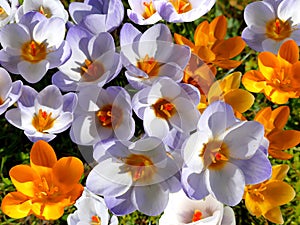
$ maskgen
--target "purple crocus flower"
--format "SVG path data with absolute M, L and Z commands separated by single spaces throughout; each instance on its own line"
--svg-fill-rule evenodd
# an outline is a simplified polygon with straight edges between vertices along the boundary
M 300 1 L 282 0 L 265 0 L 251 3 L 246 6 L 244 13 L 244 17 L 247 27 L 243 30 L 242 37 L 249 46 L 256 51 L 262 52 L 263 51 L 268 51 L 277 54 L 281 44 L 287 40 L 292 39 L 297 42 L 298 45 L 300 45 L 300 16 L 299 11 L 300 5 Z
M 18 4 L 18 0 L 0 0 L 1 15 L 0 20 L 0 28 L 1 28 L 7 24 L 13 22 L 14 22 L 14 18 L 16 13 L 17 7 L 19 3 Z
M 60 70 L 52 76 L 52 82 L 62 90 L 65 91 L 75 91 L 84 86 L 88 86 L 91 84 L 97 84 L 101 87 L 118 75 L 119 72 L 122 66 L 120 59 L 119 54 L 115 52 L 115 46 L 113 38 L 108 32 L 103 32 L 93 36 L 87 30 L 83 29 L 78 26 L 74 26 L 69 29 L 66 39 L 70 45 L 72 50 L 72 55 L 66 63 L 57 68 Z
M 70 135 L 73 142 L 82 145 L 93 145 L 100 141 L 105 141 L 115 139 L 124 140 L 128 140 L 133 136 L 135 125 L 132 115 L 131 100 L 129 95 L 123 87 L 111 86 L 106 89 L 99 88 L 98 86 L 92 85 L 94 86 L 89 86 L 81 90 L 78 94 L 78 106 L 74 113 L 75 117 L 70 131 Z
M 200 116 L 197 105 L 200 101 L 199 93 L 197 89 L 190 85 L 186 84 L 179 84 L 169 78 L 165 77 L 158 80 L 151 86 L 143 89 L 136 93 L 133 98 L 133 108 L 138 117 L 143 120 L 144 129 L 149 136 L 155 136 L 161 138 L 161 139 L 166 138 L 171 134 L 173 137 L 173 132 L 170 132 L 173 128 L 180 132 L 187 133 L 191 132 L 195 130 Z M 173 142 L 169 140 L 168 142 Z
M 179 191 L 181 187 L 178 177 L 178 172 L 180 168 L 174 160 L 166 154 L 167 148 L 160 139 L 153 137 L 146 137 L 135 142 L 123 141 L 118 141 L 104 145 L 99 142 L 94 148 L 94 157 L 97 161 L 98 165 L 92 169 L 87 178 L 86 184 L 88 189 L 97 194 L 103 195 L 107 206 L 115 215 L 123 215 L 138 210 L 150 216 L 159 215 L 164 209 L 168 202 L 169 193 Z
M 246 184 L 254 184 L 259 183 L 267 179 L 271 176 L 272 167 L 264 151 L 265 146 L 264 131 L 264 127 L 259 123 L 255 121 L 240 121 L 235 118 L 233 111 L 230 105 L 220 101 L 216 101 L 207 107 L 201 116 L 198 125 L 198 130 L 188 138 L 182 150 L 185 165 L 182 170 L 182 184 L 185 191 L 190 198 L 195 199 L 201 199 L 210 194 L 222 203 L 233 206 L 239 203 L 242 199 L 244 192 L 244 188 Z
M 21 96 L 22 90 L 22 83 L 23 82 L 19 81 L 12 82 L 11 78 L 9 74 L 5 69 L 1 68 L 0 69 L 0 115 L 4 113 L 7 109 L 9 107 L 15 103 L 19 98 Z
M 214 5 L 216 1 L 217 0 L 155 0 L 154 3 L 156 9 L 161 17 L 165 20 L 169 22 L 175 23 L 182 22 L 190 22 L 194 21 L 198 19 L 209 11 Z
M 77 103 L 77 96 L 73 93 L 64 94 L 63 96 L 57 87 L 53 85 L 49 85 L 40 92 L 39 93 L 29 86 L 23 86 L 22 90 L 22 94 L 18 101 L 18 107 L 10 110 L 6 112 L 5 117 L 9 123 L 20 129 L 24 130 L 25 135 L 33 142 L 40 140 L 50 141 L 57 136 L 55 135 L 64 131 L 69 128 L 73 119 L 73 112 Z
M 121 23 L 123 19 L 124 15 L 124 8 L 123 4 L 121 0 L 86 0 L 83 2 L 72 2 L 69 6 L 69 12 L 71 17 L 75 23 L 89 30 L 91 33 L 96 34 L 103 32 L 110 32 L 117 28 Z
M 29 12 L 22 17 L 19 23 L 10 24 L 1 29 L 0 36 L 0 41 L 3 48 L 0 52 L 0 61 L 3 67 L 12 73 L 19 74 L 27 81 L 31 83 L 35 83 L 41 80 L 48 70 L 49 69 L 54 68 L 61 65 L 70 57 L 71 53 L 70 47 L 64 39 L 65 33 L 65 22 L 60 18 L 52 18 L 48 19 L 38 12 Z
M 142 33 L 129 23 L 123 25 L 120 35 L 121 53 L 121 59 L 123 64 L 127 70 L 125 74 L 129 82 L 134 88 L 139 89 L 150 85 L 156 80 L 162 76 L 169 77 L 175 81 L 180 82 L 183 76 L 183 71 L 189 60 L 191 52 L 188 46 L 173 44 L 171 32 L 165 24 L 157 24 Z

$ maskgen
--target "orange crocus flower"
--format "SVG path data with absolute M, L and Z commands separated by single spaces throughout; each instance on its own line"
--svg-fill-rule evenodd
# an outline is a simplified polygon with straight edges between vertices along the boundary
M 290 40 L 283 43 L 280 48 L 277 56 L 270 52 L 263 52 L 258 55 L 258 61 L 259 71 L 253 70 L 246 72 L 242 78 L 242 82 L 246 89 L 252 92 L 258 93 L 263 92 L 268 99 L 274 103 L 279 104 L 283 104 L 287 102 L 291 98 L 299 98 L 300 94 L 300 61 L 298 61 L 299 57 L 299 49 L 297 44 L 294 40 Z
M 74 204 L 77 198 L 79 198 L 83 190 L 83 186 L 79 182 L 84 170 L 82 162 L 78 158 L 72 157 L 65 157 L 57 160 L 54 150 L 47 142 L 41 140 L 33 144 L 30 154 L 30 165 L 18 165 L 13 167 L 9 172 L 12 182 L 17 190 L 6 195 L 2 201 L 1 207 L 3 212 L 7 215 L 13 218 L 21 218 L 33 214 L 37 217 L 44 220 L 55 220 L 61 217 L 64 212 L 64 207 Z
M 265 135 L 269 142 L 269 147 L 268 151 L 270 155 L 274 158 L 285 160 L 293 157 L 293 155 L 287 153 L 282 151 L 294 147 L 300 143 L 300 131 L 294 130 L 283 130 L 285 125 L 289 119 L 290 110 L 288 106 L 281 106 L 272 111 L 271 107 L 264 108 L 258 112 L 254 119 L 264 125 L 265 129 Z
M 277 165 L 272 167 L 272 176 L 270 179 L 258 184 L 252 185 L 246 185 L 244 194 L 245 204 L 249 212 L 257 217 L 262 216 L 268 220 L 274 223 L 279 224 L 283 224 L 283 220 L 279 205 L 280 206 L 283 205 L 291 201 L 295 196 L 295 192 L 293 188 L 287 183 L 283 181 L 283 180 L 287 173 L 289 168 L 288 165 Z
M 175 42 L 178 44 L 185 45 L 189 46 L 194 54 L 198 55 L 205 63 L 209 65 L 213 73 L 216 74 L 216 66 L 226 69 L 230 69 L 235 68 L 241 64 L 241 61 L 231 60 L 230 59 L 240 54 L 245 47 L 245 43 L 240 36 L 233 37 L 225 40 L 225 36 L 227 31 L 227 22 L 225 16 L 218 16 L 209 24 L 207 20 L 198 25 L 194 33 L 194 38 L 195 44 L 186 38 L 178 34 L 174 35 Z

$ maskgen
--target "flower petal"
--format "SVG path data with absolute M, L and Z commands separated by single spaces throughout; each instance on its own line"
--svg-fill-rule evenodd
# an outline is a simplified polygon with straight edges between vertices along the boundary
M 299 56 L 299 50 L 298 46 L 296 42 L 292 40 L 287 40 L 289 41 L 284 42 L 281 46 L 278 52 L 278 57 L 287 61 L 292 64 L 298 62 Z
M 247 91 L 240 89 L 235 89 L 237 90 L 232 90 L 224 94 L 224 100 L 226 103 L 231 105 L 234 110 L 239 112 L 242 113 L 248 110 L 253 104 L 255 99 L 254 96 Z
M 52 168 L 55 164 L 57 161 L 56 155 L 52 147 L 46 142 L 41 140 L 42 141 L 37 141 L 37 142 L 33 144 L 30 154 L 30 163 L 31 167 L 37 171 L 39 170 L 39 167 L 45 167 Z

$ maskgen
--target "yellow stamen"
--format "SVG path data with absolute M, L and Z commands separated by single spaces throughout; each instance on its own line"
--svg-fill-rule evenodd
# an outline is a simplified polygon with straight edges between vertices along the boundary
M 187 0 L 170 0 L 170 1 L 174 7 L 175 9 L 178 13 L 179 14 L 185 13 L 191 10 L 192 8 L 192 7 L 191 3 Z
M 149 3 L 145 2 L 143 2 L 143 4 L 145 7 L 144 12 L 142 16 L 146 19 L 147 19 L 153 15 L 156 11 L 154 8 L 153 3 L 151 0 Z
M 104 127 L 111 127 L 112 125 L 112 115 L 111 111 L 112 109 L 112 105 L 106 105 L 102 107 L 96 114 L 97 118 L 98 117 L 100 124 Z
M 51 111 L 49 114 L 41 109 L 39 109 L 38 115 L 35 114 L 32 120 L 32 124 L 36 129 L 36 130 L 40 132 L 44 132 L 44 131 L 49 129 L 53 127 L 55 119 L 51 117 L 52 115 Z
M 153 108 L 157 117 L 165 119 L 169 119 L 170 118 L 175 114 L 176 110 L 174 105 L 167 100 L 162 98 L 160 99 L 158 99 L 155 104 L 152 105 Z
M 162 63 L 158 63 L 153 57 L 149 57 L 148 54 L 142 59 L 140 59 L 137 63 L 137 67 L 146 73 L 150 77 L 154 77 L 158 75 L 161 64 Z
M 87 82 L 90 82 L 95 81 L 101 77 L 104 73 L 105 70 L 103 65 L 99 62 L 93 62 L 88 59 L 85 59 L 84 63 L 85 64 L 80 67 L 81 71 L 81 75 L 83 79 Z
M 278 18 L 277 18 L 274 20 L 269 21 L 266 25 L 266 33 L 267 37 L 275 40 L 278 41 L 284 40 L 286 38 L 290 37 L 294 29 L 291 27 L 291 23 L 290 20 L 284 21 L 283 21 Z
M 37 43 L 37 42 L 33 40 L 25 43 L 24 43 L 21 49 L 21 56 L 23 59 L 32 63 L 37 63 L 45 59 L 47 55 L 47 49 L 45 44 L 43 43 Z
M 0 8 L 0 19 L 3 20 L 8 17 L 8 15 L 5 10 L 1 7 Z

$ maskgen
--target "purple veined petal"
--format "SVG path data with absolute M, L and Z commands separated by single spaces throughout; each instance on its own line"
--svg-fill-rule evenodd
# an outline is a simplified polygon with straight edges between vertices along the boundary
M 207 171 L 203 171 L 203 172 L 199 174 L 197 173 L 191 173 L 191 172 L 188 167 L 183 167 L 182 171 L 182 175 L 181 180 L 182 186 L 184 191 L 189 198 L 194 199 L 200 200 L 209 195 L 209 192 L 207 188 L 206 181 L 206 176 Z
M 92 59 L 96 59 L 102 55 L 107 53 L 108 52 L 114 52 L 115 50 L 115 46 L 113 38 L 110 33 L 104 32 L 102 32 L 95 36 L 91 39 L 88 46 L 88 50 Z
M 179 84 L 189 98 L 193 103 L 194 105 L 198 105 L 200 101 L 200 93 L 198 89 L 194 86 L 189 84 L 181 83 Z
M 35 26 L 33 30 L 33 39 L 39 43 L 47 42 L 47 48 L 51 48 L 58 49 L 64 39 L 65 35 L 65 24 L 62 18 L 54 17 L 49 19 L 42 21 Z
M 272 171 L 272 167 L 270 162 L 266 155 L 261 151 L 257 150 L 255 154 L 251 158 L 246 160 L 230 159 L 230 162 L 238 167 L 243 173 L 245 177 L 245 183 L 248 184 L 256 184 L 264 181 L 270 178 Z
M 151 86 L 149 79 L 143 79 L 143 76 L 146 76 L 146 73 L 136 68 L 134 71 L 137 71 L 141 73 L 142 75 L 141 77 L 137 76 L 137 74 L 131 71 L 127 70 L 125 73 L 125 75 L 131 87 L 137 90 L 140 90 L 148 87 Z M 132 69 L 134 67 L 133 65 Z M 129 69 L 131 70 L 131 68 Z
M 271 5 L 270 5 L 266 2 L 262 1 L 258 1 L 247 5 L 244 12 L 244 18 L 247 25 L 250 29 L 257 33 L 265 33 L 266 29 L 266 24 L 270 21 L 272 21 L 276 19 L 276 13 Z
M 235 215 L 233 209 L 231 207 L 227 206 L 225 206 L 224 209 L 223 217 L 221 223 L 221 225 L 236 225 Z
M 93 158 L 98 162 L 111 158 L 126 157 L 128 154 L 128 146 L 133 142 L 128 141 L 120 140 L 122 141 L 112 140 L 108 140 L 106 141 L 100 141 L 96 143 L 93 147 L 94 149 L 93 154 Z
M 286 21 L 291 19 L 293 24 L 300 24 L 300 16 L 298 10 L 296 10 L 300 8 L 300 2 L 298 1 L 296 1 L 282 0 L 278 6 L 278 12 L 277 10 L 278 16 L 282 21 Z
M 26 81 L 30 83 L 36 83 L 41 80 L 46 73 L 49 68 L 50 63 L 46 60 L 42 60 L 42 61 L 33 64 L 29 62 L 25 61 L 20 61 L 17 65 L 18 70 L 19 72 Z
M 167 1 L 154 1 L 155 8 L 156 8 L 158 13 L 162 18 L 163 19 L 169 22 L 174 22 L 172 23 L 179 22 L 183 22 L 180 16 L 176 11 L 171 3 Z
M 164 139 L 163 141 L 171 148 L 177 150 L 181 150 L 182 146 L 183 148 L 183 143 L 188 139 L 189 135 L 189 134 L 185 132 L 186 133 L 179 132 L 177 129 L 173 128 L 172 128 L 169 133 Z
M 227 162 L 221 170 L 207 170 L 206 182 L 209 192 L 219 201 L 227 205 L 232 206 L 237 205 L 242 199 L 244 193 L 245 181 L 244 175 L 242 171 L 235 165 L 229 162 Z
M 121 47 L 129 45 L 131 45 L 135 42 L 137 42 L 142 34 L 140 31 L 131 24 L 129 23 L 125 23 L 122 27 L 121 31 L 120 32 L 120 43 Z
M 68 93 L 64 95 L 63 96 L 63 109 L 61 109 L 65 112 L 71 112 L 73 113 L 77 105 L 78 99 L 77 95 L 74 93 Z
M 255 51 L 262 52 L 264 50 L 262 46 L 262 42 L 266 39 L 265 34 L 256 33 L 249 28 L 247 26 L 243 31 L 241 36 L 244 41 L 248 44 L 250 48 L 254 49 Z
M 0 41 L 2 46 L 5 51 L 7 49 L 5 48 L 21 49 L 24 43 L 25 43 L 31 40 L 29 31 L 27 27 L 21 24 L 13 23 L 15 24 L 10 24 L 1 29 Z
M 152 109 L 148 108 L 146 108 L 144 113 L 144 117 L 143 124 L 145 131 L 149 136 L 153 136 L 158 137 L 162 139 L 167 136 L 167 135 L 170 130 L 170 128 L 167 121 L 164 119 L 160 118 L 156 116 Z
M 131 116 L 125 116 L 125 117 L 120 125 L 113 129 L 114 131 L 115 137 L 119 140 L 128 140 L 133 137 L 135 130 L 135 121 Z
M 78 94 L 78 106 L 80 106 L 84 111 L 91 112 L 95 112 L 99 110 L 101 106 L 105 105 L 109 103 L 106 99 L 108 99 L 108 95 L 105 89 L 99 88 L 99 87 L 95 85 L 91 85 L 81 89 Z
M 25 14 L 21 18 L 19 22 L 19 24 L 23 24 L 24 26 L 28 27 L 30 32 L 32 32 L 37 23 L 47 20 L 47 18 L 42 14 L 38 12 L 33 11 Z
M 261 144 L 258 150 L 262 151 L 267 157 L 268 155 L 269 141 L 268 139 L 264 137 L 262 140 Z
M 12 56 L 2 49 L 1 51 L 0 49 L 0 60 L 1 64 L 4 68 L 10 72 L 15 74 L 19 74 L 18 67 L 17 69 L 17 64 L 20 62 L 21 58 L 19 55 L 15 56 Z
M 198 131 L 190 135 L 190 136 L 183 145 L 182 152 L 182 156 L 185 164 L 191 172 L 196 173 L 200 173 L 206 168 L 204 168 L 203 159 L 199 156 L 201 151 L 204 147 L 204 145 L 208 142 L 210 138 L 209 136 L 210 135 L 205 132 Z
M 19 80 L 12 83 L 12 88 L 10 93 L 9 96 L 10 99 L 8 107 L 9 107 L 15 103 L 20 97 L 22 93 L 22 88 L 23 84 L 21 80 L 20 82 Z
M 47 59 L 50 64 L 49 67 L 51 69 L 59 66 L 65 63 L 70 57 L 72 52 L 71 53 L 71 49 L 68 43 L 69 42 L 63 41 L 59 48 L 52 52 L 50 51 L 47 55 Z
M 81 22 L 86 16 L 92 13 L 97 13 L 96 9 L 92 6 L 81 2 L 71 2 L 71 4 L 69 6 L 69 12 L 71 17 L 77 24 Z
M 115 196 L 104 196 L 104 199 L 107 206 L 110 210 L 112 212 L 116 215 L 118 216 L 130 214 L 136 210 L 136 208 L 132 203 L 131 197 L 132 193 L 132 189 L 131 189 L 122 195 L 114 197 Z
M 264 126 L 259 123 L 255 121 L 248 121 L 246 122 L 241 122 L 243 123 L 239 126 L 230 130 L 225 136 L 223 140 L 223 141 L 226 145 L 227 149 L 228 147 L 230 157 L 236 159 L 248 159 L 252 157 L 258 149 L 260 146 L 264 136 Z
M 132 101 L 132 107 L 134 111 L 140 119 L 144 118 L 144 112 L 146 107 L 149 106 L 148 101 L 147 103 L 147 98 L 144 96 L 148 96 L 149 92 L 150 92 L 150 88 L 146 88 L 138 92 L 133 96 Z
M 57 118 L 56 118 L 54 122 L 54 126 L 47 130 L 44 130 L 44 132 L 53 133 L 60 133 L 68 129 L 70 126 L 73 120 L 73 114 L 69 112 L 66 112 L 62 114 Z
M 277 55 L 278 52 L 280 47 L 284 41 L 290 40 L 292 38 L 288 38 L 281 41 L 278 41 L 268 38 L 266 39 L 262 42 L 262 46 L 264 50 L 264 51 L 268 51 L 272 53 Z
M 154 216 L 158 215 L 163 212 L 168 202 L 169 196 L 169 191 L 165 191 L 161 188 L 160 184 L 155 184 L 153 185 L 149 185 L 140 187 L 140 186 L 135 187 L 133 188 L 132 199 L 133 203 L 139 211 L 143 212 L 145 214 L 150 216 Z
M 63 98 L 61 93 L 59 89 L 54 85 L 49 85 L 41 91 L 37 96 L 36 100 L 38 104 L 42 105 L 55 110 L 61 108 L 63 104 Z
M 32 133 L 33 132 L 29 132 L 26 130 L 25 129 L 24 133 L 28 138 L 31 142 L 36 142 L 40 140 L 44 140 L 44 141 L 48 142 L 52 140 L 56 137 L 56 135 L 47 133 L 36 132 Z
M 5 69 L 1 68 L 0 69 L 0 99 L 3 101 L 5 101 L 8 97 L 11 91 L 12 87 L 12 82 L 11 78 L 9 74 Z
M 90 14 L 83 18 L 79 25 L 84 27 L 85 28 L 94 35 L 98 34 L 102 32 L 107 32 L 106 23 L 106 15 L 100 14 Z
M 107 13 L 106 24 L 106 28 L 107 32 L 110 32 L 117 28 L 121 23 L 123 21 L 124 15 L 124 8 L 123 4 L 121 0 L 110 0 L 109 3 L 109 5 Z
M 69 78 L 70 77 L 66 75 L 60 71 L 57 71 L 52 77 L 52 84 L 56 85 L 60 90 L 67 92 L 72 91 L 76 91 L 78 86 L 76 82 L 73 80 Z
M 35 99 L 38 94 L 38 92 L 34 89 L 29 86 L 25 85 L 22 88 L 22 94 L 18 101 L 18 105 L 20 105 L 24 107 L 24 108 L 33 107 L 34 107 L 34 105 Z
M 87 188 L 93 192 L 93 193 L 105 196 L 118 196 L 123 194 L 127 192 L 130 188 L 132 184 L 132 178 L 129 172 L 121 172 L 120 166 L 121 168 L 122 164 L 114 162 L 110 158 L 100 162 L 97 166 L 92 169 L 87 178 L 86 183 Z

